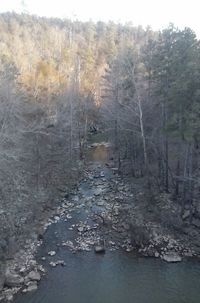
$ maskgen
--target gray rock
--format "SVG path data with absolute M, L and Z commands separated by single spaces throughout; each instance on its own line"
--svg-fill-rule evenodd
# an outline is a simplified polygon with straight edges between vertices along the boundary
M 56 262 L 51 261 L 49 264 L 51 265 L 49 266 L 56 267 L 57 266 Z
M 16 287 L 21 286 L 24 282 L 24 278 L 19 275 L 15 273 L 11 273 L 10 271 L 7 271 L 5 275 L 5 280 L 4 285 L 8 287 Z
M 178 255 L 174 253 L 169 253 L 164 255 L 163 254 L 162 259 L 165 261 L 171 263 L 177 262 L 181 262 L 182 260 L 181 256 Z
M 103 171 L 101 172 L 100 173 L 100 177 L 105 177 L 105 175 Z
M 27 288 L 22 291 L 23 293 L 35 291 L 37 290 L 38 286 L 36 281 L 31 281 L 33 282 L 30 282 Z
M 37 264 L 36 260 L 32 259 L 33 260 L 30 260 L 29 264 L 31 268 L 34 268 Z
M 94 195 L 97 196 L 101 195 L 104 191 L 104 188 L 100 186 L 101 187 L 97 187 L 94 192 Z
M 6 296 L 6 299 L 8 302 L 13 301 L 14 298 L 12 294 L 8 294 L 8 296 Z
M 126 250 L 126 252 L 132 252 L 133 251 L 133 247 L 129 246 L 131 247 L 127 247 Z
M 56 255 L 56 252 L 54 251 L 50 251 L 49 250 L 48 255 L 52 256 Z
M 24 266 L 18 271 L 22 274 L 24 274 L 27 270 L 28 269 Z
M 84 227 L 82 226 L 80 226 L 76 229 L 80 232 L 83 232 L 84 231 Z
M 60 219 L 60 217 L 59 216 L 55 216 L 54 219 L 55 221 L 59 221 Z
M 102 200 L 100 201 L 98 201 L 97 204 L 99 206 L 104 206 L 104 201 Z
M 28 274 L 28 278 L 33 281 L 40 281 L 41 279 L 41 275 L 36 271 L 32 271 Z
M 96 247 L 95 245 L 95 253 L 105 253 L 105 250 L 104 246 L 97 245 Z
M 46 272 L 45 268 L 41 265 L 37 265 L 39 266 L 37 267 L 40 272 L 45 273 Z
M 65 264 L 64 260 L 58 260 L 57 262 L 56 260 L 56 265 L 66 266 L 66 262 Z
M 64 260 L 59 260 L 55 262 L 51 262 L 49 263 L 52 267 L 56 267 L 57 265 L 66 266 L 66 262 L 65 264 Z
M 114 167 L 112 168 L 111 168 L 113 172 L 118 172 L 118 168 Z

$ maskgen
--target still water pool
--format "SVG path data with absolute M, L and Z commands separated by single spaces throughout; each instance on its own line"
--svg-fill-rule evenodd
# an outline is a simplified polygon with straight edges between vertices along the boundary
M 59 267 L 53 268 L 49 266 L 47 274 L 41 282 L 37 291 L 24 295 L 19 295 L 14 303 L 200 303 L 200 265 L 198 262 L 190 261 L 173 264 L 169 264 L 157 259 L 149 258 L 141 258 L 129 253 L 117 251 L 112 252 L 108 251 L 103 255 L 98 255 L 93 252 L 82 252 L 74 254 L 62 247 L 60 247 L 57 252 L 56 259 L 66 260 L 66 267 Z M 39 254 L 44 256 L 54 245 L 52 237 L 55 226 L 52 226 L 48 232 L 44 243 Z M 58 237 L 64 232 L 65 228 L 64 223 L 60 223 L 56 228 Z M 46 267 L 48 267 L 48 262 L 46 262 Z

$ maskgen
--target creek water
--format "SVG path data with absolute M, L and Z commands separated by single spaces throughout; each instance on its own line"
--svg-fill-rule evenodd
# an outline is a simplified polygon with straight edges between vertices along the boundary
M 149 258 L 140 258 L 132 254 L 118 251 L 112 252 L 107 252 L 103 255 L 98 255 L 93 252 L 82 252 L 74 254 L 70 252 L 65 248 L 61 247 L 57 248 L 56 260 L 64 260 L 66 263 L 66 267 L 61 267 L 51 268 L 46 262 L 47 274 L 40 283 L 37 291 L 25 295 L 21 295 L 16 299 L 15 303 L 124 303 L 200 303 L 200 264 L 195 262 L 183 262 L 175 264 L 169 264 L 157 259 Z M 45 240 L 39 252 L 39 256 L 46 255 L 51 249 L 55 249 L 56 239 L 69 239 L 66 234 L 66 226 L 62 221 L 50 227 L 46 235 Z
M 123 252 L 119 250 L 115 251 L 106 251 L 106 253 L 101 255 L 93 253 L 95 251 L 71 253 L 66 247 L 59 245 L 62 241 L 73 240 L 74 236 L 74 231 L 69 229 L 70 225 L 84 219 L 85 214 L 84 209 L 80 208 L 81 210 L 72 212 L 72 220 L 66 222 L 61 220 L 57 223 L 50 226 L 45 235 L 44 241 L 38 252 L 38 259 L 41 263 L 41 257 L 46 255 L 46 260 L 42 262 L 47 269 L 47 273 L 40 283 L 37 291 L 22 295 L 17 296 L 14 303 L 200 303 L 200 264 L 195 261 L 186 261 L 174 264 L 170 264 L 155 258 L 143 258 L 130 253 Z M 48 264 L 52 260 L 64 260 L 67 265 L 64 267 L 58 266 L 53 268 Z M 80 185 L 82 193 L 86 195 L 90 194 L 88 190 L 87 182 Z M 47 255 L 50 250 L 56 250 L 56 256 L 52 257 Z

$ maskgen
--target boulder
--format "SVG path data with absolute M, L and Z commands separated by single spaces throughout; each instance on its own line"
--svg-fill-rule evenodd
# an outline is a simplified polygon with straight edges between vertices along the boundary
M 35 291 L 37 290 L 38 286 L 37 287 L 37 282 L 35 281 L 33 281 L 29 283 L 28 287 L 23 290 L 22 292 L 25 293 Z
M 169 253 L 164 255 L 163 254 L 162 259 L 165 261 L 171 263 L 180 262 L 182 261 L 182 257 L 174 253 Z
M 95 247 L 95 253 L 105 253 L 105 247 L 103 246 L 98 245 L 96 246 Z
M 28 278 L 33 281 L 40 281 L 41 279 L 41 275 L 36 271 L 32 271 L 28 274 Z
M 9 271 L 7 271 L 5 275 L 5 280 L 4 285 L 8 287 L 17 287 L 21 286 L 24 282 L 24 278 L 19 275 L 15 273 L 13 273 Z
M 56 255 L 56 252 L 54 251 L 50 251 L 49 250 L 48 255 L 52 256 Z
M 12 294 L 9 294 L 6 299 L 7 299 L 8 303 L 9 302 L 13 301 L 14 297 Z
M 84 227 L 82 226 L 80 226 L 76 229 L 80 232 L 83 232 L 84 231 Z

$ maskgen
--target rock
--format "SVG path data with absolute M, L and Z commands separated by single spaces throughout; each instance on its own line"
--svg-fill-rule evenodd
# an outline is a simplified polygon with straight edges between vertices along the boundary
M 21 286 L 24 282 L 24 278 L 19 275 L 15 273 L 11 273 L 10 271 L 7 271 L 5 275 L 5 280 L 4 285 L 8 287 L 17 287 Z
M 52 262 L 52 260 L 49 264 L 51 265 L 49 266 L 56 267 L 56 262 Z
M 81 226 L 76 229 L 80 232 L 83 232 L 84 231 L 84 227 Z
M 160 255 L 156 250 L 155 255 L 155 256 L 157 259 Z
M 95 196 L 98 196 L 102 194 L 103 192 L 103 188 L 99 187 L 98 189 L 97 187 L 94 193 Z
M 37 290 L 38 286 L 36 281 L 32 281 L 34 282 L 30 282 L 27 288 L 22 291 L 23 293 L 35 291 Z
M 115 242 L 110 240 L 109 243 L 109 244 L 113 246 L 117 244 Z
M 33 269 L 37 264 L 36 260 L 30 260 L 29 264 Z
M 133 247 L 129 246 L 131 247 L 127 247 L 126 250 L 126 252 L 132 252 L 133 251 Z
M 41 265 L 38 265 L 38 270 L 43 273 L 47 272 L 46 271 L 45 268 Z
M 185 252 L 184 255 L 186 257 L 193 257 L 194 255 L 192 251 L 187 251 L 189 252 Z
M 66 262 L 65 264 L 64 260 L 58 260 L 57 262 L 56 260 L 56 265 L 66 266 Z
M 14 298 L 12 294 L 9 294 L 6 298 L 8 302 L 13 301 Z
M 33 281 L 40 281 L 41 279 L 41 278 L 40 274 L 36 271 L 32 271 L 28 274 L 28 278 Z
M 49 263 L 52 267 L 56 267 L 57 265 L 66 266 L 66 262 L 65 264 L 64 260 L 59 260 L 55 262 L 51 262 Z
M 99 206 L 104 206 L 104 201 L 100 200 L 102 201 L 98 201 L 97 204 Z
M 105 250 L 104 246 L 97 245 L 96 247 L 95 245 L 95 253 L 105 253 Z
M 60 217 L 59 216 L 55 216 L 54 219 L 55 221 L 59 221 L 60 219 Z
M 78 202 L 79 201 L 79 197 L 77 196 L 75 196 L 71 199 L 75 202 Z
M 178 255 L 174 253 L 170 253 L 163 255 L 161 258 L 165 261 L 171 263 L 177 262 L 181 262 L 182 260 L 181 256 Z
M 54 251 L 50 251 L 49 250 L 48 255 L 52 256 L 56 255 L 56 252 Z
M 23 274 L 27 271 L 27 268 L 24 266 L 18 271 Z
M 67 214 L 66 218 L 67 216 L 67 219 L 72 219 L 72 216 L 69 214 Z

